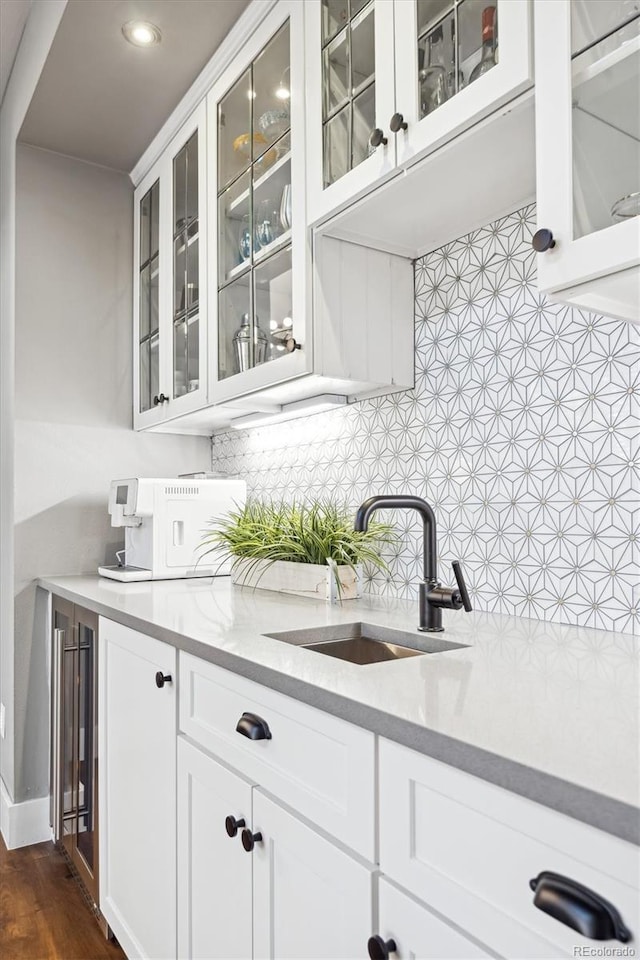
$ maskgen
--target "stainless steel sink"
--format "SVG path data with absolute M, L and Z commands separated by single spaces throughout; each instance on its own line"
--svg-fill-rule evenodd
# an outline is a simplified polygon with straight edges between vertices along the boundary
M 445 640 L 436 635 L 413 633 L 361 622 L 271 633 L 265 635 L 309 650 L 360 665 L 366 665 L 434 653 L 439 653 L 462 648 L 468 645 Z

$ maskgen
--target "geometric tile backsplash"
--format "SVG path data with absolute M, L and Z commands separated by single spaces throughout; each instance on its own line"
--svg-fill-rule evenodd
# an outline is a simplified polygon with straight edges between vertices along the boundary
M 355 508 L 370 494 L 407 492 L 424 497 L 434 508 L 438 526 L 440 579 L 452 583 L 450 560 L 460 558 L 477 609 L 640 634 L 640 327 L 549 302 L 537 290 L 531 236 L 535 229 L 535 208 L 532 204 L 427 255 L 415 264 L 416 389 L 288 423 L 220 434 L 212 439 L 213 469 L 243 476 L 252 495 L 300 500 L 331 495 Z M 421 568 L 418 516 L 408 513 L 389 515 L 403 536 L 390 564 L 391 576 L 370 578 L 365 589 L 373 593 L 415 598 Z

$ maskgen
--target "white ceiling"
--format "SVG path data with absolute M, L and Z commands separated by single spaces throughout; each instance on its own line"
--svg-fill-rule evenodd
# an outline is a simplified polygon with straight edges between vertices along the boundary
M 0 102 L 2 101 L 22 34 L 30 9 L 32 0 L 0 0 Z
M 123 171 L 129 172 L 248 4 L 248 0 L 69 0 L 20 134 L 20 141 Z M 133 19 L 150 20 L 162 30 L 162 44 L 147 49 L 135 47 L 124 40 L 121 31 L 122 24 Z

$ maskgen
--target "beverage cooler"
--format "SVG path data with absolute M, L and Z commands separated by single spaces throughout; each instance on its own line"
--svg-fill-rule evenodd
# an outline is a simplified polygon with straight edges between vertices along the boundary
M 96 907 L 98 903 L 97 700 L 97 658 L 98 616 L 55 596 L 52 603 L 52 651 L 50 806 L 50 822 L 56 843 L 63 851 Z

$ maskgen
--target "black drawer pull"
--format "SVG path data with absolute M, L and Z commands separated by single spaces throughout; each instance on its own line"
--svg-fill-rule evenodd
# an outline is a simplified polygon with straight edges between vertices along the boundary
M 617 940 L 626 944 L 631 938 L 631 933 L 625 926 L 617 909 L 603 897 L 575 881 L 553 872 L 544 871 L 530 881 L 530 887 L 535 893 L 533 904 L 539 909 L 588 938 L 596 940 Z
M 252 833 L 249 829 L 244 828 L 241 835 L 242 844 L 246 852 L 250 852 L 254 849 L 255 843 L 260 843 L 263 839 L 261 832 Z
M 161 688 L 167 683 L 172 683 L 172 676 L 168 674 L 164 675 L 162 671 L 158 671 L 155 676 L 155 680 L 157 688 Z
M 370 937 L 367 944 L 370 960 L 389 960 L 390 953 L 396 952 L 397 948 L 395 941 L 392 939 L 385 941 L 378 934 Z
M 227 833 L 230 838 L 233 838 L 237 836 L 238 830 L 243 828 L 247 825 L 244 819 L 236 819 L 234 816 L 230 815 L 225 818 L 225 828 Z
M 235 731 L 252 740 L 272 739 L 272 736 L 266 721 L 254 714 L 245 711 L 237 724 Z

